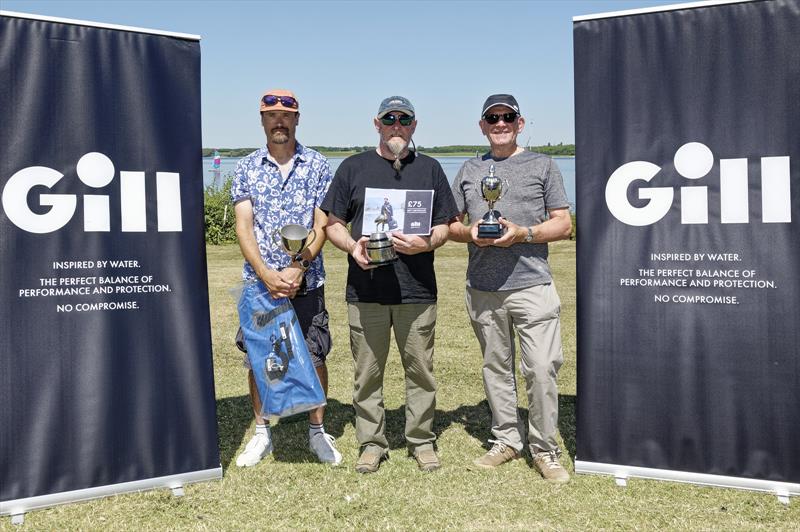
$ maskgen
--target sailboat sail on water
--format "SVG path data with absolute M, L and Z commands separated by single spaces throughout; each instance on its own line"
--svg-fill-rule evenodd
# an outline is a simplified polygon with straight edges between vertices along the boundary
M 221 162 L 221 158 L 219 152 L 215 148 L 213 157 L 212 168 L 208 171 L 212 172 L 213 179 L 212 180 L 212 187 L 215 188 L 217 187 L 220 175 Z

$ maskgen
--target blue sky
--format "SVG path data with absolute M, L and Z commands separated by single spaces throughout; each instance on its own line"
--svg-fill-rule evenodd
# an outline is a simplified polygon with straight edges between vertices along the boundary
M 139 0 L 68 1 L 2 0 L 3 10 L 164 30 L 201 35 L 203 147 L 253 147 L 264 143 L 257 107 L 260 94 L 269 87 L 291 88 L 300 99 L 302 115 L 297 137 L 306 144 L 335 146 L 376 145 L 376 134 L 371 124 L 381 98 L 395 94 L 405 95 L 415 104 L 419 124 L 414 138 L 417 145 L 485 144 L 477 125 L 482 101 L 491 93 L 508 92 L 516 95 L 528 124 L 520 139 L 521 144 L 574 143 L 572 16 L 677 3 L 673 1 L 620 0 L 614 1 L 401 1 L 237 1 Z

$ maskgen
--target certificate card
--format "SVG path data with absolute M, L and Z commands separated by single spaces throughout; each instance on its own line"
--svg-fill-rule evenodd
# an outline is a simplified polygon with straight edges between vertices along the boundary
M 434 190 L 412 190 L 365 188 L 364 211 L 362 226 L 362 235 L 368 235 L 375 232 L 384 232 L 399 231 L 408 235 L 430 235 Z

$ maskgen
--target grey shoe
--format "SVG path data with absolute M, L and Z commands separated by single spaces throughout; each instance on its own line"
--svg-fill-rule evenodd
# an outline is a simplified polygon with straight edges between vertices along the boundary
M 380 464 L 385 458 L 385 454 L 383 450 L 374 446 L 368 446 L 362 452 L 355 466 L 355 470 L 360 473 L 373 473 L 378 471 Z
M 431 447 L 414 453 L 417 464 L 420 470 L 424 472 L 431 472 L 441 468 L 441 463 L 437 454 Z
M 559 458 L 561 454 L 560 449 L 548 451 L 541 451 L 533 453 L 533 462 L 535 467 L 546 481 L 558 484 L 564 484 L 570 482 L 570 477 L 568 473 L 559 462 Z
M 520 458 L 520 453 L 513 448 L 499 441 L 493 440 L 488 441 L 494 444 L 488 452 L 479 458 L 473 461 L 473 465 L 482 469 L 492 469 L 512 460 Z

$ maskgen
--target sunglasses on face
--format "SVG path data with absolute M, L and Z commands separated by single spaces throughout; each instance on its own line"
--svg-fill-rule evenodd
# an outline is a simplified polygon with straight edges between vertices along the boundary
M 508 113 L 498 114 L 493 113 L 491 114 L 486 114 L 482 117 L 488 124 L 493 125 L 498 123 L 502 119 L 504 123 L 509 124 L 514 123 L 518 117 L 518 113 L 514 112 L 506 112 Z
M 268 94 L 263 97 L 262 102 L 268 107 L 275 106 L 280 102 L 282 106 L 295 109 L 298 108 L 298 103 L 296 99 L 290 96 L 280 96 L 272 95 Z
M 402 113 L 397 115 L 390 114 L 385 115 L 380 119 L 383 125 L 390 126 L 394 124 L 398 119 L 402 126 L 407 126 L 411 125 L 414 119 L 414 116 L 410 116 Z

